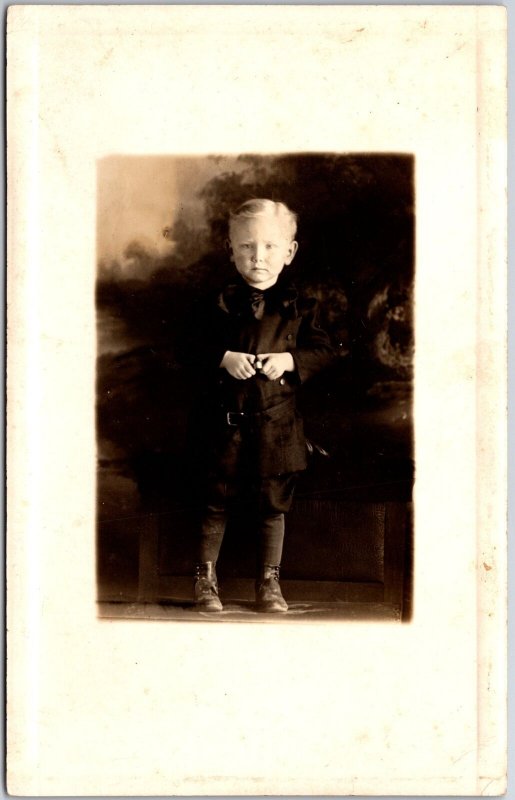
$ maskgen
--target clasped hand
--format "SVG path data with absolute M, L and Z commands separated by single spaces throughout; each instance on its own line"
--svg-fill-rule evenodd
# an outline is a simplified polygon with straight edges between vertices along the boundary
M 227 351 L 222 360 L 220 367 L 225 368 L 233 378 L 244 380 L 256 375 L 256 367 L 261 363 L 260 372 L 270 380 L 275 380 L 279 378 L 286 372 L 293 372 L 295 368 L 293 357 L 290 352 L 259 354 L 255 356 L 251 354 Z

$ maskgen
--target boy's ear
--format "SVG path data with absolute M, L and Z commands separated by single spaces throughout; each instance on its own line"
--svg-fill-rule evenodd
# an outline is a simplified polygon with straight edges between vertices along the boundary
M 291 263 L 298 249 L 298 242 L 294 240 L 290 243 L 289 248 L 289 252 L 285 262 L 286 265 L 292 264 Z
M 225 248 L 228 253 L 231 260 L 233 260 L 233 249 L 231 244 L 230 239 L 226 238 L 224 244 Z

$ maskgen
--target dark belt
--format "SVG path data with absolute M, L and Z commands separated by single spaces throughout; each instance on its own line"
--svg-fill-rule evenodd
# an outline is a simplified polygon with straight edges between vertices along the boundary
M 292 396 L 272 407 L 260 412 L 236 411 L 227 411 L 225 417 L 227 424 L 232 427 L 236 427 L 249 422 L 265 422 L 277 419 L 284 415 L 289 409 L 293 409 L 295 405 L 295 398 Z

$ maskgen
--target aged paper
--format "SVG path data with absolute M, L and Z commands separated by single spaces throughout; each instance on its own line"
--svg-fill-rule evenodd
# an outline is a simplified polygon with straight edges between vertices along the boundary
M 502 7 L 245 7 L 88 7 L 14 6 L 8 17 L 9 321 L 8 788 L 21 795 L 369 794 L 501 794 L 505 786 L 505 569 L 505 152 L 506 14 Z M 95 388 L 96 164 L 107 155 L 310 152 L 408 152 L 415 155 L 417 216 L 415 429 L 416 437 L 414 612 L 410 624 L 210 625 L 98 619 L 95 601 Z

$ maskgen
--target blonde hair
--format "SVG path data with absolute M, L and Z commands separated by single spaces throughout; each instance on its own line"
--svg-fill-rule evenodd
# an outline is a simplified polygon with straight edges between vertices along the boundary
M 293 212 L 283 203 L 265 199 L 258 198 L 248 200 L 239 206 L 234 212 L 230 212 L 229 219 L 229 235 L 234 227 L 240 221 L 247 219 L 263 216 L 271 216 L 276 218 L 283 228 L 290 241 L 294 239 L 297 228 L 297 215 Z

